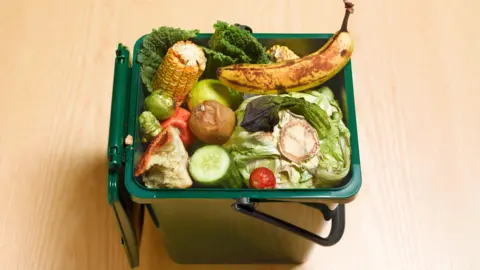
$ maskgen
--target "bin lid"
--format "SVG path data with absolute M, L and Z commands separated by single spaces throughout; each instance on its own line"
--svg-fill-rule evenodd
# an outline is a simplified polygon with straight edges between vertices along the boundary
M 121 235 L 121 242 L 124 248 L 131 268 L 133 269 L 139 266 L 139 250 L 142 232 L 144 215 L 144 206 L 136 203 L 131 200 L 128 193 L 125 188 L 124 183 L 123 173 L 118 173 L 122 170 L 109 170 L 108 181 L 108 195 L 109 203 L 113 210 L 117 223 L 117 227 Z
M 112 94 L 108 148 L 108 201 L 113 210 L 117 223 L 117 227 L 121 235 L 121 242 L 124 247 L 131 269 L 136 268 L 139 264 L 139 249 L 142 231 L 144 214 L 144 206 L 136 203 L 131 200 L 130 196 L 125 187 L 125 150 L 126 146 L 124 138 L 126 137 L 127 119 L 128 113 L 126 108 L 128 108 L 127 103 L 131 79 L 131 72 L 130 55 L 128 49 L 120 43 L 116 52 L 113 89 Z

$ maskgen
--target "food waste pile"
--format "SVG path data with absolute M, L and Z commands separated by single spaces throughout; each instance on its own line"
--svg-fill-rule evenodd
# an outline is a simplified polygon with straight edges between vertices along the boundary
M 199 30 L 188 30 L 170 27 L 161 27 L 146 35 L 136 60 L 140 65 L 141 80 L 149 92 L 144 101 L 144 108 L 138 119 L 142 143 L 146 149 L 135 166 L 135 174 L 147 188 L 192 188 L 197 187 L 271 189 L 294 188 L 326 188 L 338 186 L 349 172 L 351 159 L 350 133 L 343 121 L 343 113 L 333 92 L 325 83 L 343 69 L 350 59 L 353 51 L 353 41 L 347 29 L 348 15 L 353 12 L 353 5 L 345 1 L 346 12 L 341 28 L 322 47 L 308 55 L 300 56 L 290 48 L 280 44 L 266 48 L 248 31 L 240 26 L 221 21 L 214 23 L 214 32 L 205 46 L 194 42 Z

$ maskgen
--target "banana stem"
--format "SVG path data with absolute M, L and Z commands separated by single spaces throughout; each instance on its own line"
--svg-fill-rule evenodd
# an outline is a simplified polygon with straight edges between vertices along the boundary
M 346 0 L 344 0 L 345 8 L 345 13 L 344 17 L 340 31 L 343 32 L 348 32 L 347 28 L 348 22 L 349 17 L 352 12 L 353 14 L 354 8 L 353 10 L 354 4 Z

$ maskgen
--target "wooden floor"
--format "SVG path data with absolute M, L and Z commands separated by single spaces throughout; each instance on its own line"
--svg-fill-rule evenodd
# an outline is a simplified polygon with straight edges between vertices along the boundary
M 108 270 L 129 269 L 111 209 L 107 203 L 106 154 L 115 50 L 119 41 L 132 48 L 138 37 L 159 26 L 166 25 L 211 32 L 216 19 L 247 24 L 257 32 L 334 32 L 340 27 L 344 7 L 340 0 L 291 1 L 283 0 L 204 1 L 88 0 L 76 1 L 54 0 L 1 0 L 0 5 L 0 236 L 0 269 L 57 269 Z M 478 246 L 480 239 L 480 189 L 480 105 L 480 37 L 477 25 L 479 2 L 471 0 L 449 1 L 405 1 L 358 0 L 349 25 L 357 46 L 352 59 L 353 66 L 359 136 L 364 183 L 357 199 L 347 206 L 347 227 L 342 241 L 331 248 L 317 248 L 310 262 L 296 268 L 276 266 L 182 266 L 174 264 L 167 256 L 150 218 L 146 219 L 141 250 L 141 269 L 318 269 L 322 270 L 385 269 L 479 270 Z

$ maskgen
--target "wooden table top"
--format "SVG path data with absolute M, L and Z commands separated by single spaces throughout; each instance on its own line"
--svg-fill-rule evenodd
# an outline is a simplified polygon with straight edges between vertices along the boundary
M 132 48 L 138 38 L 152 29 L 164 25 L 197 29 L 210 33 L 216 19 L 247 24 L 257 32 L 331 33 L 338 29 L 343 15 L 342 1 L 245 0 L 241 1 L 190 1 L 184 8 L 179 1 L 87 0 L 80 1 L 44 0 L 0 1 L 0 82 L 0 263 L 2 269 L 129 269 L 112 211 L 107 202 L 106 158 L 115 50 L 119 41 Z M 347 206 L 347 225 L 344 237 L 337 245 L 329 248 L 318 247 L 309 263 L 294 269 L 434 269 L 480 269 L 478 246 L 480 239 L 480 206 L 479 191 L 480 157 L 479 130 L 480 98 L 478 65 L 480 61 L 480 37 L 473 21 L 480 5 L 477 1 L 396 1 L 358 0 L 349 27 L 354 37 L 356 48 L 352 59 L 361 157 L 364 183 L 357 199 Z M 184 266 L 174 264 L 167 256 L 150 218 L 147 216 L 141 248 L 141 269 L 292 269 L 284 266 Z

